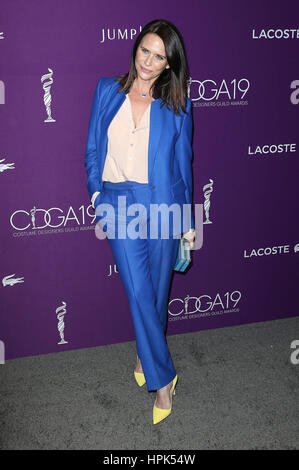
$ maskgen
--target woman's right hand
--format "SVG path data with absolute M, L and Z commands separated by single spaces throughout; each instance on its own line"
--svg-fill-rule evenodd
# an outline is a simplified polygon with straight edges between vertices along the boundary
M 190 248 L 193 249 L 194 245 L 194 241 L 196 237 L 196 233 L 195 229 L 190 229 L 190 230 L 184 233 L 183 233 L 182 237 L 187 239 L 188 240 L 190 244 Z

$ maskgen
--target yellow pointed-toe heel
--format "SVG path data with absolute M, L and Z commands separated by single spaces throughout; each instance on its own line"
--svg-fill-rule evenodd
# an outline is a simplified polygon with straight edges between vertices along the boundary
M 168 416 L 170 415 L 172 408 L 172 395 L 175 395 L 175 387 L 177 382 L 178 376 L 177 378 L 177 374 L 173 380 L 173 384 L 170 390 L 170 408 L 168 409 L 164 409 L 156 407 L 156 402 L 157 398 L 156 397 L 154 405 L 153 410 L 153 423 L 156 424 L 164 419 Z
M 145 377 L 143 373 L 135 372 L 134 370 L 134 373 L 135 379 L 137 383 L 140 387 L 144 385 L 146 382 Z
M 140 387 L 143 386 L 146 382 L 145 377 L 143 373 L 137 372 L 134 369 L 134 376 L 137 383 Z M 138 360 L 138 356 L 137 354 L 137 358 Z

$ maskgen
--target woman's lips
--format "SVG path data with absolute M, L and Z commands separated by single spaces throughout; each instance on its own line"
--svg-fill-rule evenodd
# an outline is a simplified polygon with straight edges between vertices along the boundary
M 142 71 L 144 71 L 146 73 L 150 73 L 151 71 L 146 69 L 141 66 Z

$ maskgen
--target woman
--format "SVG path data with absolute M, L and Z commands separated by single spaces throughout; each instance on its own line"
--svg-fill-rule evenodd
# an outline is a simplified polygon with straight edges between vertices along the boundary
M 154 424 L 167 417 L 171 412 L 177 377 L 166 342 L 166 330 L 168 297 L 172 273 L 176 259 L 180 237 L 185 236 L 193 247 L 195 236 L 195 224 L 192 206 L 192 170 L 191 166 L 192 150 L 191 146 L 192 130 L 191 101 L 186 92 L 188 75 L 183 42 L 177 29 L 170 21 L 156 20 L 147 24 L 136 39 L 132 52 L 130 71 L 121 77 L 102 78 L 98 81 L 92 107 L 84 162 L 88 177 L 87 186 L 93 207 L 96 211 L 98 223 L 107 230 L 109 243 L 128 298 L 136 335 L 137 363 L 134 373 L 137 382 L 141 387 L 146 381 L 148 390 L 157 390 L 153 411 Z M 189 205 L 189 219 L 181 215 L 179 229 L 172 218 L 166 225 L 168 232 L 165 237 L 165 217 L 157 222 L 150 213 L 151 206 L 164 203 L 168 207 L 175 202 L 182 210 L 183 204 Z M 137 238 L 119 235 L 132 221 L 132 213 L 124 220 L 120 217 L 131 204 L 141 204 L 146 210 L 140 220 L 144 236 Z M 101 217 L 100 206 L 107 208 L 109 203 L 115 211 L 115 216 Z M 126 204 L 119 207 L 119 195 Z M 159 234 L 151 237 L 151 229 Z

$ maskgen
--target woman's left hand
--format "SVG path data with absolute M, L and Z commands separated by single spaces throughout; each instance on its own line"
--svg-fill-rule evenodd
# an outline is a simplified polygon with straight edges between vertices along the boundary
M 194 240 L 196 236 L 196 231 L 194 230 L 190 230 L 184 233 L 183 233 L 182 237 L 186 238 L 190 243 L 190 248 L 193 249 L 194 244 Z

